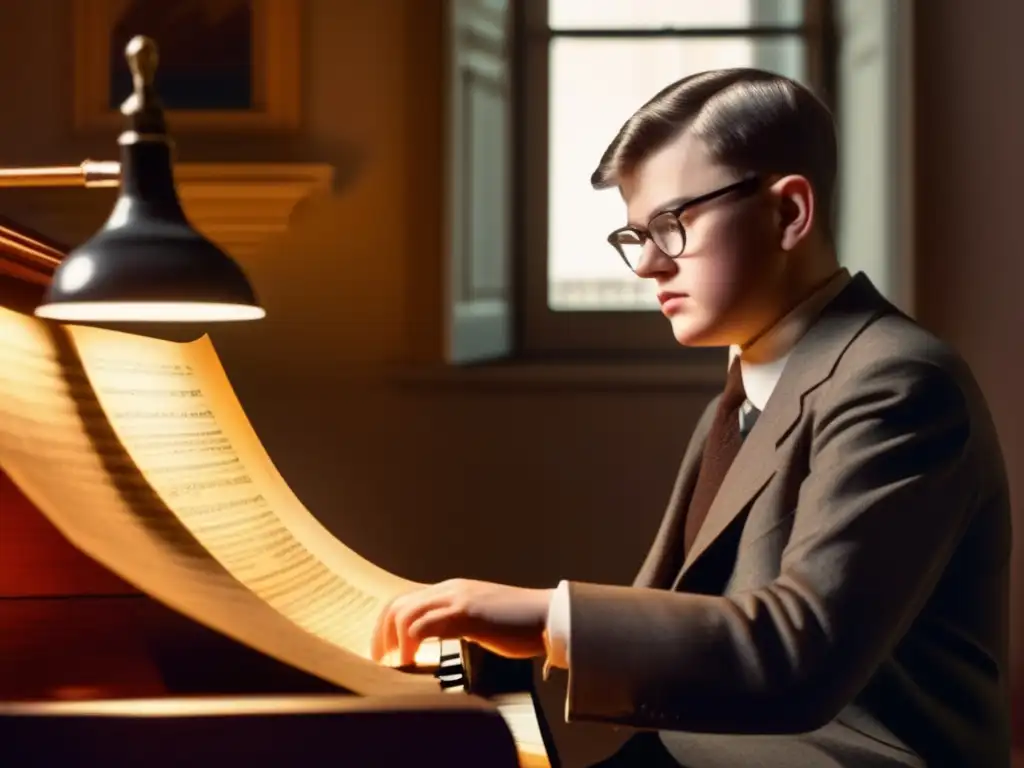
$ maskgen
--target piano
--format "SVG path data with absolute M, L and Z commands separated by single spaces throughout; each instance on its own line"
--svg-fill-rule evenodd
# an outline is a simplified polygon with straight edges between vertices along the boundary
M 431 764 L 500 768 L 504 766 L 557 767 L 557 755 L 532 684 L 532 664 L 496 658 L 464 643 L 454 669 L 461 678 L 461 691 L 443 691 L 439 674 L 437 697 L 384 699 L 356 696 L 328 682 L 287 665 L 198 624 L 140 592 L 71 545 L 0 469 L 0 764 L 15 766 L 86 765 L 213 766 L 238 757 L 249 766 L 292 765 L 329 760 L 352 766 Z M 0 217 L 0 306 L 31 314 L 68 247 Z

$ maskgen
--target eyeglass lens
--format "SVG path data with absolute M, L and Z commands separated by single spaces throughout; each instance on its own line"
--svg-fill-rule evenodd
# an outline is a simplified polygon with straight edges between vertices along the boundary
M 685 233 L 678 219 L 672 213 L 665 213 L 654 218 L 649 225 L 650 238 L 661 251 L 671 257 L 676 257 L 682 254 L 686 243 Z M 630 230 L 622 230 L 616 234 L 615 243 L 631 269 L 635 270 L 639 267 L 643 251 L 644 242 L 638 234 Z
M 667 212 L 658 215 L 650 221 L 649 228 L 652 240 L 667 256 L 680 256 L 685 246 L 685 233 L 676 214 Z

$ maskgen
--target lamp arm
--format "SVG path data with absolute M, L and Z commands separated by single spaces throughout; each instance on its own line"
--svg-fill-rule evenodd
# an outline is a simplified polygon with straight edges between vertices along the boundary
M 0 168 L 0 188 L 55 187 L 84 187 L 88 188 L 117 187 L 120 183 L 120 163 L 116 161 L 98 161 L 86 160 L 77 166 L 67 166 Z

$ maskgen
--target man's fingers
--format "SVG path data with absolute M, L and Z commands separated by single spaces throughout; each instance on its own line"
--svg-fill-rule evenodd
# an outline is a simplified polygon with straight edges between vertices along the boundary
M 463 607 L 464 600 L 460 598 L 462 582 L 458 580 L 450 580 L 408 593 L 395 598 L 382 610 L 376 622 L 371 642 L 371 658 L 378 662 L 397 653 L 401 666 L 415 662 L 415 655 L 422 641 L 430 637 L 459 637 L 455 622 L 460 621 L 464 613 Z
M 416 653 L 423 641 L 429 638 L 451 639 L 459 636 L 458 627 L 461 622 L 461 614 L 449 603 L 436 606 L 422 613 L 414 620 L 410 622 L 400 640 L 400 657 L 403 664 L 410 664 L 414 662 Z
M 396 609 L 391 625 L 393 629 L 393 635 L 389 635 L 388 641 L 394 644 L 390 647 L 399 651 L 400 664 L 404 665 L 413 663 L 415 659 L 415 653 L 423 637 L 414 640 L 410 633 L 411 627 L 425 616 L 436 610 L 445 608 L 450 602 L 446 594 L 433 591 L 416 593 L 413 600 L 408 601 Z
M 390 605 L 389 601 L 378 613 L 370 639 L 370 658 L 377 662 L 381 661 L 385 653 L 383 639 L 384 627 Z
M 395 597 L 379 615 L 371 643 L 371 658 L 378 662 L 399 649 L 399 637 L 402 631 L 400 626 L 401 622 L 406 621 L 405 616 L 411 611 L 415 611 L 419 602 L 429 598 L 426 590 L 420 590 Z
M 396 598 L 381 612 L 376 625 L 371 643 L 371 657 L 379 662 L 387 656 L 401 650 L 408 639 L 407 635 L 409 626 L 422 615 L 448 601 L 447 590 L 440 589 L 437 584 L 431 587 L 402 595 Z M 404 658 L 399 664 L 412 663 Z
M 371 638 L 370 656 L 373 661 L 380 662 L 388 652 L 387 644 L 386 640 L 388 632 L 388 625 L 391 620 L 391 612 L 395 602 L 398 598 L 394 598 L 379 612 Z

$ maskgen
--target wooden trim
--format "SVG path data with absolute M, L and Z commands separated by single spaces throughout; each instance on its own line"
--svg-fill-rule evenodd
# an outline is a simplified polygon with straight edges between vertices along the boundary
M 192 111 L 166 110 L 171 131 L 210 132 L 293 132 L 301 126 L 301 75 L 300 68 L 303 4 L 300 0 L 254 0 L 254 100 L 258 107 L 248 111 Z M 81 131 L 115 130 L 123 124 L 119 111 L 109 109 L 108 48 L 105 43 L 109 40 L 117 0 L 72 0 L 72 67 L 74 128 Z
M 329 194 L 334 185 L 334 167 L 326 164 L 306 163 L 181 163 L 174 166 L 175 186 L 183 209 L 191 224 L 201 233 L 236 258 L 246 259 L 268 240 L 285 232 L 299 203 L 308 198 Z M 46 220 L 55 222 L 81 220 L 82 206 L 79 197 L 70 196 L 62 189 L 32 189 L 23 191 L 23 198 L 35 208 L 46 211 Z M 83 239 L 93 233 L 82 233 Z
M 269 238 L 283 234 L 287 229 L 293 212 L 299 203 L 309 197 L 329 194 L 333 186 L 334 168 L 325 164 L 257 163 L 183 163 L 175 167 L 176 184 L 183 209 L 196 229 L 237 258 L 243 258 L 255 251 Z
M 808 58 L 808 73 L 810 82 L 833 113 L 837 120 L 839 78 L 838 73 L 838 48 L 839 44 L 835 18 L 834 0 L 805 0 L 806 23 L 811 32 L 805 39 Z
M 41 285 L 48 284 L 54 271 L 67 252 L 67 248 L 10 221 L 0 219 L 0 274 L 10 275 L 17 279 Z
M 267 240 L 286 231 L 296 206 L 306 198 L 329 194 L 334 184 L 334 168 L 325 164 L 271 163 L 182 163 L 174 167 L 176 187 L 183 209 L 195 228 L 237 258 L 244 258 L 254 252 Z M 54 270 L 70 249 L 16 223 L 0 218 L 0 272 L 35 284 L 47 284 Z M 35 207 L 45 210 L 50 219 L 73 218 L 80 210 L 79 198 L 66 195 L 62 189 L 33 188 L 24 190 L 22 196 Z

